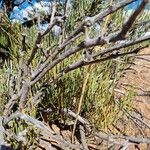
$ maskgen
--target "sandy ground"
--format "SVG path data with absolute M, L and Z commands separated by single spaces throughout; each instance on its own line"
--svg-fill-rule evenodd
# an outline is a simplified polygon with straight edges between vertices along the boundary
M 131 87 L 132 86 L 134 90 L 137 94 L 136 98 L 135 98 L 133 103 L 133 107 L 136 111 L 138 113 L 138 117 L 148 124 L 150 127 L 150 48 L 145 48 L 139 52 L 134 61 L 134 63 L 126 73 L 124 77 L 121 80 L 120 89 L 124 92 L 126 92 L 125 89 L 130 86 Z M 126 130 L 127 135 L 140 136 L 140 137 L 143 136 L 145 137 L 149 136 L 150 138 L 150 129 L 141 124 L 141 126 L 137 127 L 138 126 L 134 124 L 136 123 L 131 123 L 130 125 L 129 121 L 126 125 L 127 129 Z M 140 145 L 139 148 L 141 150 L 150 150 L 150 146 L 149 148 L 147 145 Z M 131 150 L 138 149 L 132 146 L 130 148 Z

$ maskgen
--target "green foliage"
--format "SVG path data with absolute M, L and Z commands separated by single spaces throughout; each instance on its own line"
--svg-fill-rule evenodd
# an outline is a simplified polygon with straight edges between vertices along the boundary
M 131 88 L 120 100 L 119 98 L 119 103 L 116 104 L 116 97 L 114 89 L 117 87 L 119 80 L 128 64 L 128 56 L 123 57 L 119 57 L 119 59 L 111 60 L 92 65 L 90 72 L 90 76 L 87 83 L 83 101 L 82 108 L 81 112 L 83 116 L 87 118 L 94 124 L 97 129 L 101 130 L 106 129 L 118 120 L 122 115 L 122 109 L 131 110 L 132 106 L 132 100 L 134 97 L 134 93 Z M 76 112 L 77 112 L 78 105 L 81 94 L 83 84 L 85 79 L 88 72 L 88 66 L 86 67 L 79 68 L 66 74 L 60 79 L 53 83 L 51 83 L 56 77 L 58 73 L 62 70 L 62 68 L 71 64 L 84 57 L 83 52 L 79 52 L 79 53 L 67 58 L 61 63 L 56 66 L 47 73 L 37 84 L 33 86 L 30 90 L 28 105 L 29 107 L 25 111 L 29 114 L 35 117 L 35 116 L 42 119 L 46 122 L 52 122 L 56 120 L 66 121 L 68 118 L 64 115 L 62 111 L 64 108 L 68 108 Z M 30 56 L 32 48 L 34 47 L 35 41 L 38 33 L 36 25 L 30 28 L 21 27 L 17 24 L 12 24 L 6 19 L 3 23 L 2 27 L 2 31 L 4 31 L 0 33 L 0 43 L 9 48 L 9 52 L 11 52 L 12 60 L 6 61 L 4 65 L 0 69 L 0 101 L 1 105 L 0 109 L 0 113 L 2 113 L 5 105 L 9 98 L 9 80 L 12 74 L 13 74 L 15 78 L 19 78 L 21 75 L 20 71 L 21 55 L 20 49 L 22 48 L 22 33 L 26 33 L 27 44 L 28 46 L 27 50 L 25 53 L 25 60 Z M 73 7 L 70 14 L 65 23 L 67 32 L 70 33 L 76 28 L 81 21 L 85 15 L 89 15 L 93 16 L 96 11 L 100 11 L 104 9 L 109 4 L 104 2 L 105 6 L 100 3 L 96 6 L 95 11 L 92 12 L 90 7 L 88 7 L 92 5 L 90 0 L 80 0 L 78 1 L 73 1 Z M 59 41 L 57 35 L 56 37 L 52 31 L 46 36 L 42 40 L 41 48 L 36 55 L 32 63 L 32 69 L 34 70 L 41 61 L 44 61 L 43 54 L 49 46 L 51 47 L 50 52 L 54 52 L 55 48 Z M 27 125 L 23 122 L 19 122 L 19 123 L 15 120 L 12 125 L 15 135 L 27 129 L 28 133 L 28 143 L 26 149 L 28 149 L 30 145 L 34 143 L 33 138 L 36 135 L 33 128 L 27 128 Z M 113 22 L 113 26 L 110 20 L 107 25 L 108 29 L 108 33 L 107 34 L 113 31 L 118 31 L 122 25 L 124 20 L 123 15 L 122 9 L 111 15 Z M 44 95 L 41 101 L 38 106 L 33 106 L 32 101 L 33 98 L 37 93 L 41 88 L 44 94 Z M 86 37 L 82 36 L 81 38 L 75 41 L 67 47 L 71 48 L 80 43 L 80 41 Z M 96 30 L 91 28 L 88 30 L 91 37 L 95 37 L 95 33 L 100 34 L 101 30 L 99 31 L 94 31 Z M 99 50 L 113 46 L 111 45 L 104 45 L 104 47 L 98 47 L 92 49 L 95 51 Z M 43 108 L 44 110 L 51 109 L 51 113 L 42 113 Z M 16 142 L 9 139 L 11 141 L 15 148 L 17 147 Z M 131 51 L 133 47 L 128 48 L 130 49 L 124 49 L 124 52 Z M 104 20 L 101 24 L 103 26 L 105 22 Z M 15 84 L 18 85 L 19 81 Z
M 21 30 L 22 30 L 20 25 L 18 23 L 14 23 L 12 24 L 8 18 L 7 16 L 3 15 L 1 19 L 0 32 L 1 30 L 0 35 L 0 46 L 1 50 L 0 52 L 4 53 L 11 55 L 16 56 L 19 48 L 20 48 L 21 44 L 20 46 L 21 42 L 20 44 L 21 37 L 20 34 L 21 36 Z
M 16 119 L 12 121 L 9 124 L 9 125 L 11 128 L 9 132 L 10 133 L 15 133 L 8 137 L 10 138 L 6 140 L 8 141 L 6 142 L 10 142 L 8 143 L 13 147 L 11 148 L 18 149 L 23 149 L 21 150 L 30 149 L 32 146 L 32 149 L 35 149 L 38 144 L 39 140 L 38 142 L 38 137 L 40 134 L 40 132 L 35 127 L 31 126 L 30 126 L 23 121 L 18 119 Z M 18 145 L 18 139 L 23 141 Z
M 4 62 L 0 62 L 2 63 L 0 67 L 0 87 L 0 104 L 1 102 L 0 110 L 0 114 L 2 113 L 4 108 L 5 104 L 9 98 L 9 93 L 8 95 L 9 89 L 9 81 L 12 74 L 16 74 L 19 72 L 17 71 L 18 55 L 19 50 L 21 47 L 21 39 L 22 29 L 20 25 L 16 23 L 14 23 L 12 24 L 7 17 L 8 16 L 3 15 L 1 19 L 0 32 L 0 54 L 2 58 L 0 59 L 4 59 Z M 8 60 L 7 60 L 9 56 L 10 59 Z M 11 58 L 13 60 L 10 60 Z
M 9 77 L 10 73 L 10 71 L 8 63 L 5 63 L 1 69 L 0 70 L 0 84 L 1 82 L 0 87 L 0 104 L 1 102 L 0 109 L 0 114 L 4 113 L 3 112 L 4 107 L 6 102 L 7 102 L 9 97 L 8 92 L 8 83 L 10 75 Z

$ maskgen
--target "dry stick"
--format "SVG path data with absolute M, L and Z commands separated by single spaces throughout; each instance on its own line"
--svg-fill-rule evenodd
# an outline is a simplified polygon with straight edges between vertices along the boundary
M 76 69 L 80 67 L 81 67 L 91 64 L 98 63 L 112 59 L 114 59 L 120 56 L 123 56 L 136 53 L 138 50 L 138 49 L 136 49 L 130 52 L 113 55 L 110 55 L 110 56 L 99 59 L 94 60 L 86 62 L 85 60 L 79 60 L 79 61 L 68 66 L 59 72 L 57 76 L 54 80 L 50 81 L 50 83 L 52 83 L 56 81 L 60 78 L 67 73 Z M 107 50 L 109 53 L 109 51 L 113 49 L 113 50 L 117 50 L 121 48 L 118 47 L 121 47 L 122 43 L 121 45 L 112 47 L 104 50 L 102 50 L 102 52 L 100 56 L 103 55 L 103 51 L 106 55 Z M 143 46 L 139 48 L 140 49 L 145 48 L 148 46 Z M 128 47 L 129 46 L 125 46 L 124 48 Z M 95 55 L 94 53 L 93 55 Z
M 54 23 L 53 22 L 56 10 L 56 0 L 53 1 L 55 2 L 52 2 L 52 9 L 50 21 L 50 24 Z
M 47 34 L 54 26 L 54 25 L 58 24 L 57 23 L 56 19 L 53 24 L 52 22 L 51 26 L 50 24 L 47 30 L 42 34 L 43 33 L 39 32 L 34 46 L 31 53 L 30 58 L 29 58 L 27 63 L 29 66 L 34 57 L 37 52 L 37 51 L 39 48 L 39 44 L 41 43 L 43 36 Z
M 74 135 L 76 127 L 77 121 L 78 121 L 78 117 L 80 113 L 83 99 L 86 86 L 86 84 L 87 84 L 90 73 L 91 68 L 92 68 L 90 64 L 87 69 L 87 75 L 86 75 L 82 89 L 81 96 L 79 102 L 77 114 L 73 128 L 72 137 L 72 142 L 74 142 Z M 88 29 L 89 28 L 85 27 L 85 37 L 87 41 L 89 38 L 89 34 Z M 88 51 L 88 49 L 86 49 L 85 52 L 87 54 L 85 54 L 87 58 L 85 59 L 88 59 L 88 54 L 89 56 Z
M 69 8 L 70 2 L 70 0 L 65 0 L 64 15 L 64 16 L 68 16 L 68 12 L 67 12 Z
M 80 113 L 83 99 L 85 91 L 86 86 L 89 78 L 91 69 L 92 69 L 92 65 L 89 65 L 88 68 L 88 72 L 85 79 L 82 89 L 82 91 L 79 103 L 78 108 L 76 119 L 73 127 L 72 138 L 72 143 L 74 140 L 74 135 L 76 127 L 77 121 L 78 121 L 78 117 Z M 106 19 L 104 28 L 102 29 L 102 33 L 104 33 L 107 27 L 107 22 L 108 22 L 110 18 L 106 17 L 108 18 Z M 86 29 L 86 39 L 88 40 L 89 39 L 87 31 L 87 27 Z M 86 146 L 84 141 L 83 147 L 84 145 L 85 147 L 83 148 L 88 149 L 87 144 Z M 112 3 L 113 0 L 110 2 Z
M 41 129 L 49 131 L 52 135 L 54 132 L 43 123 L 36 119 L 31 117 L 31 116 L 18 112 L 16 112 L 14 113 L 8 117 L 5 117 L 3 123 L 4 126 L 8 124 L 11 120 L 18 118 L 25 120 L 25 121 L 33 124 L 37 127 Z
M 15 93 L 5 106 L 5 108 L 3 114 L 5 116 L 10 114 L 13 107 L 17 100 L 18 98 L 19 100 L 20 95 L 17 95 Z
M 123 26 L 120 32 L 118 33 L 117 37 L 112 38 L 110 41 L 110 42 L 118 40 L 125 39 L 125 37 L 127 33 L 134 23 L 136 19 L 143 10 L 145 6 L 148 2 L 148 0 L 143 0 L 139 6 L 129 18 L 125 24 Z
M 115 141 L 117 141 L 117 139 L 121 139 L 128 140 L 128 142 L 133 143 L 138 143 L 136 144 L 143 143 L 150 144 L 150 139 L 149 138 L 135 137 L 130 136 L 116 135 L 112 135 L 101 133 L 95 133 L 95 136 L 101 139 L 112 142 Z M 120 144 L 122 145 L 121 141 Z
M 90 17 L 86 18 L 76 30 L 68 36 L 67 40 L 66 38 L 63 44 L 64 45 L 69 41 L 80 33 L 84 31 L 84 26 L 92 26 L 96 21 L 100 21 L 101 20 L 105 17 L 112 13 L 129 4 L 130 3 L 134 2 L 136 0 L 125 0 L 123 1 L 118 3 L 114 5 L 107 8 L 102 12 L 92 17 Z M 38 68 L 39 71 L 36 70 L 35 73 L 36 71 L 35 75 L 36 74 L 32 79 L 33 80 L 35 80 L 31 83 L 34 84 L 42 77 L 38 77 L 38 79 L 33 79 L 38 76 L 36 75 L 43 74 L 39 76 L 42 76 L 50 69 L 52 68 L 47 69 L 47 71 L 44 71 L 45 67 L 49 64 L 49 61 L 46 61 L 46 63 L 42 64 L 41 68 Z M 56 55 L 61 51 L 62 51 L 63 47 L 59 49 L 59 46 L 58 49 L 57 47 L 58 51 L 59 52 L 55 52 L 54 57 L 54 59 Z M 103 38 L 99 37 L 96 39 L 97 41 L 101 39 Z M 67 57 L 71 55 L 71 54 L 67 56 L 65 57 Z M 69 54 L 69 49 L 68 52 Z M 93 44 L 92 46 L 94 46 Z M 73 52 L 72 54 L 74 54 Z
M 74 142 L 74 137 L 76 126 L 78 119 L 78 117 L 80 113 L 82 104 L 85 91 L 87 82 L 88 82 L 88 77 L 89 79 L 90 74 L 89 70 L 91 69 L 91 65 L 88 69 L 88 72 L 84 81 L 84 84 L 83 85 L 81 94 L 79 102 L 77 114 L 73 128 L 72 137 L 72 142 Z
M 35 70 L 32 74 L 32 79 L 33 79 L 39 75 L 44 69 L 50 61 L 51 60 L 55 58 L 66 46 L 72 43 L 84 34 L 83 33 L 82 31 L 81 33 L 71 39 L 65 43 L 63 43 L 57 47 L 51 57 L 50 55 L 45 62 L 35 69 Z M 50 46 L 49 49 L 48 47 L 46 51 L 48 52 L 51 48 Z
M 26 38 L 25 34 L 23 34 L 22 43 L 22 47 L 20 51 L 20 54 L 21 58 L 20 56 L 19 66 L 20 70 L 19 71 L 19 75 L 17 79 L 18 82 L 17 83 L 16 87 L 18 94 L 13 93 L 14 87 L 13 83 L 11 88 L 10 86 L 10 90 L 12 87 L 12 90 L 10 91 L 12 91 L 10 96 L 11 98 L 7 104 L 6 103 L 5 109 L 3 114 L 5 115 L 9 115 L 10 111 L 12 110 L 13 106 L 16 102 L 17 99 L 22 95 L 23 95 L 21 91 L 20 93 L 21 84 L 21 80 L 22 80 L 26 77 L 28 76 L 28 68 L 24 62 L 24 57 L 26 49 L 26 45 L 25 38 Z M 23 74 L 23 76 L 20 75 Z
M 39 50 L 39 45 L 41 42 L 43 37 L 48 33 L 49 33 L 52 28 L 57 24 L 58 20 L 54 20 L 54 16 L 56 11 L 56 1 L 54 1 L 52 7 L 52 13 L 49 26 L 48 27 L 43 33 L 40 32 L 38 33 L 36 41 L 31 53 L 30 58 L 29 58 L 27 63 L 28 65 L 29 66 L 32 61 L 34 57 L 37 52 L 38 48 Z
M 74 139 L 74 135 L 75 131 L 78 118 L 78 117 L 80 113 L 83 99 L 86 86 L 87 83 L 89 78 L 91 69 L 92 69 L 92 65 L 89 65 L 88 68 L 88 72 L 85 79 L 83 86 L 81 95 L 78 107 L 77 116 L 73 127 L 72 140 L 73 143 Z M 82 140 L 81 138 L 83 145 L 84 149 L 87 150 L 88 150 L 88 148 L 85 141 L 85 137 L 83 142 L 83 132 L 81 132 L 82 134 L 81 133 L 82 138 L 81 136 Z M 105 22 L 104 29 L 103 27 L 102 32 L 103 34 L 106 30 L 108 21 L 109 21 L 110 17 L 108 15 L 107 18 Z M 86 34 L 86 39 L 88 39 L 88 34 L 87 36 Z M 84 129 L 83 128 L 82 126 L 80 130 Z M 114 0 L 111 0 L 111 4 L 112 2 Z M 87 34 L 87 32 L 85 33 Z
M 90 62 L 88 62 L 84 60 L 80 60 L 77 62 L 70 65 L 63 70 L 65 74 L 66 73 L 69 71 L 73 70 L 82 66 L 85 66 L 93 63 L 97 63 L 105 60 L 109 60 L 104 58 L 100 59 L 97 60 L 96 59 L 97 57 L 102 56 L 109 53 L 114 51 L 117 50 L 122 49 L 120 48 L 125 48 L 130 46 L 135 45 L 141 42 L 150 40 L 150 34 L 149 36 L 139 37 L 141 38 L 134 39 L 127 41 L 126 41 L 123 43 L 116 45 L 118 46 L 112 46 L 114 47 L 107 48 L 101 51 L 97 52 L 91 55 L 93 56 L 90 56 L 96 60 L 89 61 Z
M 31 79 L 33 80 L 31 83 L 32 85 L 36 83 L 41 77 L 45 75 L 46 72 L 65 59 L 70 56 L 84 48 L 88 48 L 93 46 L 102 45 L 103 45 L 109 42 L 115 42 L 122 39 L 127 33 L 137 17 L 142 10 L 146 4 L 146 1 L 145 3 L 143 2 L 137 9 L 133 15 L 131 15 L 129 19 L 123 26 L 120 32 L 118 33 L 116 33 L 112 36 L 110 36 L 106 38 L 100 37 L 100 36 L 96 38 L 92 39 L 85 40 L 85 41 L 80 43 L 80 44 L 75 47 L 71 49 L 66 51 L 60 55 L 58 59 L 54 60 L 52 64 L 48 64 L 44 69 L 41 69 L 41 71 L 35 79 Z M 101 50 L 100 52 L 95 53 L 95 55 L 90 55 L 94 58 L 102 54 Z M 127 45 L 125 44 L 127 43 L 123 44 L 121 45 L 123 46 Z M 109 51 L 109 52 L 113 51 L 115 49 Z M 96 17 L 95 18 L 100 18 L 98 17 L 94 16 Z M 107 49 L 106 54 L 108 51 L 108 50 Z M 103 53 L 104 54 L 105 54 L 104 50 Z M 100 14 L 101 18 L 103 15 L 101 16 Z M 128 25 L 128 30 L 127 28 Z M 133 43 L 135 42 L 134 40 Z M 93 19 L 95 20 L 97 19 Z M 126 32 L 125 30 L 126 28 Z
M 119 150 L 127 150 L 128 148 L 131 144 L 131 142 L 130 144 L 127 140 L 126 143 L 125 141 Z
M 30 87 L 31 87 L 30 82 L 30 77 L 28 80 L 28 78 L 30 75 L 30 73 L 27 74 L 29 67 L 30 64 L 34 58 L 35 54 L 36 54 L 39 47 L 39 44 L 41 44 L 42 38 L 43 37 L 52 29 L 57 22 L 56 20 L 54 21 L 53 22 L 54 18 L 54 15 L 56 11 L 56 2 L 55 0 L 52 6 L 52 13 L 50 22 L 49 26 L 43 33 L 40 31 L 39 31 L 35 44 L 33 48 L 30 56 L 27 62 L 27 66 L 25 63 L 23 70 L 25 75 L 25 79 L 23 80 L 25 80 L 22 86 L 21 90 L 21 92 L 22 90 L 20 99 L 19 104 L 19 109 L 22 111 L 24 108 L 27 101 L 27 97 Z
M 87 40 L 82 42 L 76 46 L 68 50 L 63 53 L 56 59 L 50 64 L 47 64 L 46 66 L 38 76 L 34 79 L 32 79 L 31 84 L 32 85 L 33 85 L 41 79 L 48 71 L 54 67 L 59 63 L 63 61 L 63 60 L 76 53 L 80 51 L 81 50 L 83 50 L 83 48 L 87 48 L 98 45 L 102 45 L 107 42 L 105 39 L 98 37 L 93 39 Z
M 122 108 L 122 110 L 133 122 L 139 126 L 138 122 L 142 123 L 143 125 L 150 129 L 150 125 L 145 122 L 145 121 L 140 118 L 136 116 L 132 113 L 130 113 L 124 108 Z M 119 101 L 117 99 L 116 104 L 119 105 Z
M 104 23 L 103 30 L 102 28 L 101 34 L 103 37 L 104 33 L 106 33 L 106 32 L 108 28 L 107 29 L 108 22 L 109 22 L 111 18 L 111 14 L 109 14 L 106 18 L 105 22 Z M 109 5 L 112 6 L 113 0 L 111 0 Z
M 89 150 L 88 146 L 87 145 L 85 135 L 85 131 L 82 125 L 79 126 L 80 130 L 81 140 L 83 147 L 84 150 Z
M 4 132 L 5 130 L 2 123 L 3 121 L 3 119 L 0 115 L 0 146 L 4 144 Z
M 68 36 L 68 38 L 63 42 L 66 42 L 78 34 L 84 30 L 84 28 L 83 30 L 84 26 L 89 26 L 87 27 L 91 26 L 96 22 L 101 20 L 108 15 L 114 12 L 127 5 L 135 1 L 136 0 L 125 0 L 123 1 L 122 1 L 112 6 L 107 7 L 103 12 L 101 12 L 98 14 L 92 17 L 87 17 L 75 31 Z
M 71 149 L 82 149 L 82 146 L 75 144 L 77 145 L 73 144 L 72 144 L 64 139 L 63 139 L 61 135 L 57 134 L 53 131 L 50 128 L 40 121 L 36 119 L 31 117 L 31 116 L 18 112 L 16 112 L 11 115 L 11 116 L 4 118 L 3 122 L 3 126 L 7 125 L 10 121 L 14 119 L 19 118 L 27 122 L 28 123 L 30 123 L 34 125 L 38 128 L 44 131 L 46 131 L 46 132 L 50 137 L 52 141 L 55 141 L 59 144 L 57 145 L 63 149 L 65 149 L 67 147 Z
M 140 118 L 136 116 L 134 115 L 136 114 L 130 113 L 125 109 L 123 109 L 123 112 L 127 114 L 126 115 L 133 121 L 134 119 L 134 122 L 138 123 L 136 122 L 138 121 L 144 125 L 148 128 L 150 129 L 150 125 Z
M 88 121 L 84 118 L 79 115 L 78 117 L 78 121 L 82 123 L 87 131 L 90 132 L 91 131 L 91 127 L 92 127 Z M 64 114 L 65 113 L 73 117 L 73 118 L 77 118 L 77 115 L 75 113 L 68 109 L 64 108 L 63 112 L 64 110 Z

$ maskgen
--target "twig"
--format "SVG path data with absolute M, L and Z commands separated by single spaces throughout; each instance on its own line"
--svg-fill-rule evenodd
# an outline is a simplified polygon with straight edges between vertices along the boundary
M 123 1 L 110 7 L 109 7 L 104 11 L 103 12 L 96 15 L 95 16 L 86 18 L 85 22 L 84 20 L 83 22 L 75 31 L 68 36 L 63 43 L 64 46 L 61 47 L 63 47 L 67 44 L 66 43 L 75 37 L 80 33 L 84 32 L 84 28 L 85 26 L 89 26 L 93 24 L 97 21 L 102 19 L 111 13 L 112 13 L 121 8 L 127 5 L 128 4 L 133 2 L 135 0 L 127 0 Z M 46 61 L 43 66 L 45 67 L 43 68 L 42 66 L 39 70 L 38 68 L 39 71 L 35 73 L 34 77 L 33 75 L 34 82 L 33 80 L 32 84 L 36 83 L 39 79 L 35 79 L 34 80 L 35 77 L 40 78 L 42 77 L 37 77 L 37 75 L 42 74 L 39 76 L 43 76 L 47 71 L 44 71 L 44 69 L 47 65 L 48 67 L 49 61 Z M 103 42 L 102 42 L 95 44 L 91 45 L 91 47 L 93 46 L 100 45 L 104 45 L 102 44 L 107 43 L 106 41 L 104 42 L 103 40 L 104 40 L 103 38 L 99 37 L 95 39 L 95 41 L 97 41 L 101 40 L 103 41 Z M 69 57 L 71 55 L 75 53 L 73 49 L 67 51 L 67 53 L 70 54 L 64 57 Z M 55 54 L 56 53 L 54 56 L 58 55 L 56 54 L 62 49 L 64 48 L 59 48 L 58 47 L 58 52 L 56 50 Z M 81 49 L 80 47 L 78 47 L 79 45 L 77 47 L 79 48 L 74 48 L 74 49 L 78 49 L 76 51 L 77 52 Z M 93 41 L 94 42 L 94 38 L 92 41 L 92 38 L 89 42 L 91 41 L 91 42 Z M 83 47 L 83 48 L 87 48 L 87 46 Z M 69 52 L 72 51 L 72 54 Z M 50 69 L 52 68 L 50 67 L 49 67 Z M 113 36 L 112 38 L 114 38 Z M 61 57 L 63 57 L 62 55 Z M 47 70 L 49 70 L 48 68 Z M 90 23 L 92 24 L 89 24 Z M 85 42 L 86 44 L 86 41 Z
M 124 113 L 125 111 L 127 115 L 128 113 L 128 117 L 129 116 L 136 121 L 138 121 L 144 125 L 148 128 L 150 129 L 150 125 L 148 124 L 143 120 L 134 114 L 132 113 L 130 113 L 124 109 Z
M 8 116 L 11 112 L 12 109 L 14 105 L 17 101 L 19 99 L 20 95 L 18 95 L 14 94 L 7 104 L 6 103 L 5 108 L 3 114 L 4 116 Z
M 50 21 L 50 26 L 53 22 L 56 11 L 56 0 L 54 0 L 52 3 L 52 9 Z
M 21 94 L 19 104 L 19 109 L 22 111 L 24 108 L 26 104 L 28 98 L 28 94 L 30 86 L 29 80 L 28 82 L 27 80 L 25 81 L 24 82 L 21 89 Z
M 37 50 L 38 50 L 43 37 L 44 36 L 54 27 L 54 24 L 55 26 L 57 22 L 55 21 L 56 22 L 52 23 L 44 33 L 39 32 L 37 36 L 37 38 L 35 44 L 33 48 L 29 59 L 28 60 L 27 65 L 29 66 L 34 57 L 37 52 Z
M 91 126 L 89 122 L 85 119 L 79 115 L 78 116 L 78 118 L 77 115 L 77 114 L 76 114 L 70 110 L 65 108 L 64 107 L 64 111 L 67 115 L 68 114 L 74 118 L 75 118 L 79 119 L 77 120 L 80 121 L 84 126 L 88 132 L 91 132 Z
M 74 32 L 70 34 L 68 38 L 65 40 L 67 41 L 81 32 L 83 32 L 85 26 L 89 26 L 88 27 L 93 25 L 95 22 L 100 21 L 105 17 L 114 12 L 131 3 L 135 1 L 136 0 L 125 0 L 123 1 L 118 3 L 112 6 L 110 6 L 107 8 L 102 12 L 101 12 L 98 14 L 92 17 L 87 17 L 83 22 Z
M 41 129 L 43 129 L 49 131 L 51 133 L 55 133 L 51 130 L 49 129 L 51 128 L 49 128 L 41 122 L 36 119 L 33 118 L 25 114 L 18 112 L 13 113 L 11 116 L 10 116 L 6 118 L 5 117 L 3 122 L 4 126 L 10 122 L 12 120 L 18 118 L 22 119 L 28 122 L 33 124 L 37 127 Z
M 85 132 L 83 126 L 81 125 L 79 125 L 80 132 L 82 145 L 84 150 L 89 150 L 89 148 L 88 148 L 85 136 Z
M 90 72 L 89 72 L 91 67 L 91 65 L 88 69 L 88 72 L 84 81 L 81 94 L 78 107 L 77 113 L 75 121 L 73 128 L 72 137 L 72 143 L 74 140 L 74 135 L 76 127 L 77 121 L 78 121 L 78 117 L 80 113 L 82 105 L 84 95 L 86 87 L 90 74 Z
M 108 39 L 103 39 L 105 38 L 98 37 L 98 38 L 86 40 L 85 42 L 81 42 L 80 44 L 75 47 L 68 50 L 63 53 L 55 60 L 50 64 L 48 64 L 36 78 L 31 80 L 31 85 L 33 85 L 37 82 L 51 69 L 60 62 L 67 58 L 68 57 L 79 51 L 84 48 L 87 48 L 99 45 L 103 45 L 103 44 L 107 43 Z M 146 36 L 130 40 L 125 41 L 125 42 L 112 47 L 95 53 L 90 56 L 94 59 L 99 56 L 103 56 L 103 55 L 114 51 L 115 50 L 119 50 L 119 49 L 128 47 L 150 39 L 150 35 Z M 71 70 L 73 70 L 79 67 L 91 64 L 91 63 L 95 63 L 100 61 L 101 60 L 96 60 L 88 62 L 84 60 L 80 60 L 82 61 L 77 62 L 72 65 L 69 66 L 66 70 L 70 69 L 68 68 L 74 68 Z M 109 37 L 112 38 L 114 37 Z
M 108 53 L 115 51 L 113 50 L 118 50 L 122 48 L 124 48 L 137 44 L 141 42 L 150 40 L 150 34 L 149 36 L 145 36 L 137 38 L 135 38 L 131 40 L 126 40 L 122 43 L 116 45 L 110 48 L 105 49 L 94 54 L 93 55 L 92 57 L 95 58 L 99 56 L 101 56 Z
M 135 116 L 136 115 L 131 112 L 129 112 L 124 108 L 122 108 L 122 111 L 128 116 L 132 119 L 133 119 L 136 124 L 138 124 L 137 121 L 138 121 L 144 125 L 148 128 L 150 129 L 150 125 L 149 125 L 141 119 L 139 117 Z M 116 100 L 117 105 L 119 105 L 119 100 Z
M 92 64 L 97 63 L 98 63 L 112 59 L 114 59 L 118 57 L 127 55 L 132 54 L 134 54 L 131 56 L 135 56 L 136 53 L 143 48 L 145 48 L 148 46 L 146 45 L 145 47 L 145 45 L 141 47 L 134 50 L 130 52 L 125 53 L 121 53 L 111 54 L 106 57 L 102 58 L 89 61 L 87 61 L 83 59 L 76 62 L 72 64 L 71 64 L 60 71 L 60 73 L 58 73 L 57 77 L 52 81 L 50 82 L 54 82 L 56 81 L 61 77 L 67 73 L 80 67 L 81 67 Z M 90 57 L 95 57 L 95 56 L 99 57 L 98 56 L 97 53 L 99 53 L 100 56 L 104 56 L 102 55 L 107 53 L 107 50 L 109 54 L 110 51 L 119 50 L 120 50 L 120 48 L 123 48 L 122 46 L 123 46 L 123 44 L 121 44 L 121 45 L 112 47 L 107 49 L 101 50 L 100 54 L 99 52 L 98 52 L 91 55 L 93 56 Z M 134 43 L 131 42 L 129 42 L 129 45 L 125 45 L 124 46 L 124 47 L 125 48 L 129 46 L 130 46 L 131 43 L 134 45 Z
M 145 6 L 148 2 L 148 0 L 143 0 L 140 4 L 139 6 L 129 18 L 125 24 L 123 26 L 121 30 L 118 34 L 119 35 L 114 36 L 116 37 L 111 38 L 110 42 L 116 41 L 117 40 L 121 40 L 125 39 L 125 36 L 129 30 L 132 26 L 138 16 L 144 8 Z
M 120 139 L 128 140 L 129 143 L 134 143 L 138 144 L 143 143 L 149 144 L 150 143 L 150 139 L 146 138 L 138 137 L 126 136 L 118 135 L 114 135 L 99 133 L 95 133 L 95 136 L 107 141 L 111 141 L 109 142 L 114 141 L 116 141 Z M 122 145 L 122 143 L 121 141 L 119 145 Z
M 4 118 L 3 125 L 4 126 L 9 123 L 12 119 L 21 118 L 19 119 L 25 120 L 25 121 L 35 125 L 35 127 L 36 127 L 42 130 L 43 132 L 43 130 L 46 131 L 46 132 L 50 137 L 52 139 L 58 143 L 59 144 L 59 148 L 60 147 L 63 149 L 68 148 L 66 147 L 73 149 L 82 149 L 82 146 L 78 145 L 72 144 L 69 142 L 65 140 L 59 135 L 54 132 L 48 127 L 45 124 L 38 120 L 33 118 L 32 117 L 22 113 L 18 112 L 15 113 L 10 116 L 6 118 Z
M 43 37 L 50 32 L 53 27 L 58 23 L 62 21 L 62 17 L 60 18 L 54 18 L 56 10 L 56 1 L 54 1 L 52 5 L 52 12 L 50 22 L 48 27 L 43 33 L 39 32 L 34 46 L 32 50 L 30 58 L 28 59 L 28 63 L 27 64 L 29 65 L 33 59 L 36 53 L 38 48 L 39 48 L 39 44 L 41 43 Z
M 0 115 L 0 145 L 3 145 L 4 143 L 4 135 L 3 135 L 5 130 L 2 123 L 3 121 L 3 119 Z
M 123 144 L 119 150 L 127 150 L 130 144 L 128 141 L 124 142 Z
M 57 45 L 59 46 L 57 47 L 52 55 L 49 55 L 49 56 L 46 61 L 37 68 L 35 70 L 32 74 L 32 79 L 36 78 L 44 69 L 47 65 L 47 63 L 48 65 L 51 59 L 55 59 L 55 58 L 65 47 L 73 42 L 81 36 L 84 34 L 82 33 L 80 33 L 80 34 L 74 37 L 67 42 L 65 44 L 64 41 L 61 45 Z M 47 50 L 48 52 L 50 48 L 48 48 Z
M 32 79 L 31 84 L 32 85 L 33 85 L 37 82 L 51 69 L 59 63 L 63 61 L 65 59 L 74 54 L 78 52 L 84 48 L 88 48 L 93 46 L 102 45 L 105 43 L 106 43 L 108 42 L 104 39 L 100 37 L 98 37 L 96 38 L 87 40 L 82 42 L 76 46 L 70 49 L 65 51 L 65 52 L 60 55 L 59 56 L 59 57 L 52 62 L 53 63 L 47 64 L 47 65 L 39 75 L 34 79 Z
M 70 1 L 70 0 L 65 0 L 64 15 L 65 16 L 66 16 L 67 18 L 69 9 Z

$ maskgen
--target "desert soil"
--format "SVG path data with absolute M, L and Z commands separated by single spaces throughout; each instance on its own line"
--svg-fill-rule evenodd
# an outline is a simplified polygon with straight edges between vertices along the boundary
M 134 100 L 133 103 L 133 107 L 136 113 L 136 116 L 142 120 L 150 126 L 150 48 L 147 48 L 143 49 L 139 52 L 129 70 L 127 70 L 124 76 L 121 80 L 119 89 L 121 89 L 120 91 L 124 93 L 128 87 L 133 87 L 133 89 L 136 93 L 137 95 Z M 138 137 L 150 137 L 150 129 L 141 123 L 141 125 L 139 126 L 135 125 L 135 123 L 129 123 L 129 121 L 126 125 L 126 134 Z M 147 145 L 142 144 L 137 147 L 133 146 L 130 147 L 130 150 L 138 149 L 139 148 L 141 150 L 150 150 L 150 147 Z

